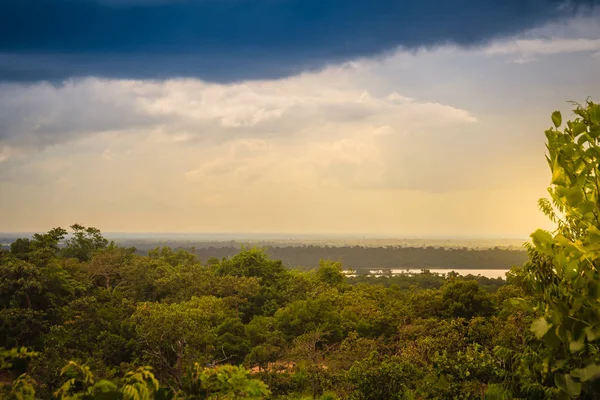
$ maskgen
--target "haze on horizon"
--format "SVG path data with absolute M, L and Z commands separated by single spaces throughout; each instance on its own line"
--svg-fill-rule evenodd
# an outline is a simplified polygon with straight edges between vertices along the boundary
M 42 231 L 76 222 L 108 232 L 225 232 L 357 235 L 404 237 L 470 237 L 525 238 L 537 228 L 551 227 L 537 207 L 537 199 L 544 196 L 550 177 L 544 157 L 544 130 L 551 126 L 550 112 L 561 109 L 565 119 L 571 116 L 569 100 L 583 102 L 589 96 L 598 101 L 600 90 L 600 8 L 597 1 L 449 1 L 432 13 L 430 1 L 362 2 L 234 0 L 224 3 L 211 0 L 171 1 L 142 0 L 119 2 L 105 0 L 41 2 L 37 0 L 8 0 L 0 5 L 8 23 L 0 27 L 0 232 Z M 78 15 L 98 16 L 82 23 Z

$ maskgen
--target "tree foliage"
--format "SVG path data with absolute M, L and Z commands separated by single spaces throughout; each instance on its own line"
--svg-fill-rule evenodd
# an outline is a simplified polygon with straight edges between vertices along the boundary
M 584 105 L 577 105 L 574 111 L 575 118 L 563 125 L 561 113 L 557 111 L 552 114 L 553 127 L 546 131 L 548 155 L 547 161 L 552 173 L 551 186 L 548 190 L 551 199 L 540 200 L 540 208 L 558 226 L 554 232 L 539 230 L 532 234 L 531 259 L 525 266 L 528 282 L 536 296 L 531 304 L 543 315 L 533 323 L 531 329 L 548 348 L 544 360 L 546 373 L 553 376 L 553 383 L 560 391 L 562 397 L 586 397 L 600 390 L 600 356 L 598 349 L 600 334 L 600 217 L 600 105 L 589 101 Z

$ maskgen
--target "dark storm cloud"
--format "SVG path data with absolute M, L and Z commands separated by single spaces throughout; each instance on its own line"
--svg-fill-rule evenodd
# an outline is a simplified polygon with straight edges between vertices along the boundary
M 71 77 L 92 76 L 127 78 L 164 78 L 185 76 L 223 82 L 255 78 L 276 78 L 358 57 L 375 55 L 400 46 L 409 49 L 446 43 L 468 46 L 484 43 L 492 38 L 518 33 L 536 25 L 573 14 L 579 6 L 596 5 L 600 0 L 569 1 L 568 6 L 557 0 L 245 0 L 3 0 L 0 5 L 0 80 L 16 81 L 59 80 Z

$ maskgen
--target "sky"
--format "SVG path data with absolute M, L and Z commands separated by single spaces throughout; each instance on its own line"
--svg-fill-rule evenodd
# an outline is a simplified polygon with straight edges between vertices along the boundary
M 572 115 L 570 102 L 600 99 L 600 1 L 513 0 L 418 0 L 5 0 L 0 3 L 0 203 L 0 232 L 37 231 L 78 223 L 108 232 L 214 232 L 351 234 L 405 236 L 525 238 L 536 229 L 552 227 L 537 208 L 537 199 L 544 196 L 551 177 L 544 156 L 544 131 L 551 126 L 551 111 L 562 110 L 564 120 Z

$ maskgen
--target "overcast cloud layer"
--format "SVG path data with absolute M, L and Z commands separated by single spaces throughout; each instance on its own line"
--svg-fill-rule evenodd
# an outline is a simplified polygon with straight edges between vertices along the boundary
M 465 46 L 485 45 L 491 40 L 511 36 L 547 23 L 588 12 L 599 0 L 445 0 L 343 0 L 119 0 L 5 0 L 0 3 L 0 79 L 11 81 L 59 80 L 87 76 L 144 79 L 150 78 L 195 77 L 210 81 L 228 82 L 249 79 L 277 78 L 361 57 L 373 56 L 399 48 L 410 50 L 446 44 Z

